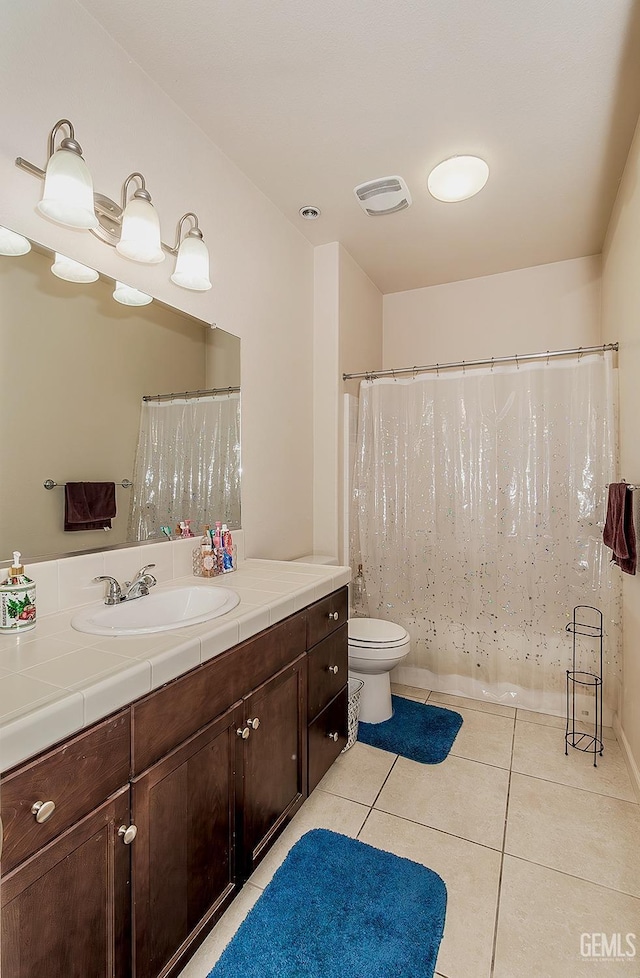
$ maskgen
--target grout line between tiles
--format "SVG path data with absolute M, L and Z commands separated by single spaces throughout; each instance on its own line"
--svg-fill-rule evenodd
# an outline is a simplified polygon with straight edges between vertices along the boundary
M 512 853 L 505 852 L 504 855 L 509 855 L 510 859 L 515 859 L 522 862 L 542 868 L 565 877 L 583 882 L 629 898 L 635 900 L 640 904 L 640 894 L 629 893 L 628 891 L 619 889 L 601 882 L 561 870 Z
M 501 850 L 461 835 L 456 834 L 426 823 L 417 821 L 387 810 L 383 808 L 375 808 L 374 811 L 382 813 L 407 822 L 407 823 L 429 829 L 431 831 L 438 832 L 451 838 L 455 838 L 473 845 L 475 845 L 489 850 L 500 854 Z
M 516 716 L 513 717 L 513 724 L 511 753 L 508 782 L 501 853 L 496 906 L 492 947 L 492 951 L 490 971 L 490 978 L 493 978 L 494 973 L 500 906 L 506 840 L 509 806 L 513 759 L 515 744 Z
M 543 782 L 569 788 L 573 790 L 582 791 L 601 797 L 628 804 L 638 808 L 639 804 L 635 799 L 631 800 L 622 798 L 616 795 L 609 794 L 602 791 L 596 791 L 590 788 L 586 787 L 569 784 L 566 782 L 553 780 L 549 778 L 542 778 L 540 776 L 517 770 L 511 769 L 511 773 L 515 773 L 522 777 L 526 777 L 535 780 L 539 780 Z

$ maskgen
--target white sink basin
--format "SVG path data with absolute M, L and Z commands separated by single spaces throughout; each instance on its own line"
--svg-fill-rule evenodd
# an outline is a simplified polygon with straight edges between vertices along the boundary
M 240 599 L 236 592 L 228 588 L 212 586 L 188 585 L 156 590 L 145 596 L 113 606 L 95 605 L 82 609 L 71 620 L 72 627 L 81 632 L 109 636 L 146 634 L 171 630 L 206 621 L 224 615 L 239 604 Z

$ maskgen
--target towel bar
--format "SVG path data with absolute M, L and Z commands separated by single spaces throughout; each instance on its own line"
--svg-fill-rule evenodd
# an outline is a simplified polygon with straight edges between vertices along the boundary
M 51 490 L 56 487 L 64 487 L 67 483 L 60 484 L 48 478 L 43 484 L 44 488 L 47 490 Z M 125 479 L 120 482 L 114 484 L 123 488 L 130 488 L 133 486 L 133 482 L 129 479 Z

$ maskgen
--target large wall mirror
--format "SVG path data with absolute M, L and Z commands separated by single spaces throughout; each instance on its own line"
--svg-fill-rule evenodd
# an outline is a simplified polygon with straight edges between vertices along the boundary
M 113 299 L 115 283 L 102 275 L 89 285 L 59 279 L 51 272 L 54 254 L 33 242 L 29 253 L 19 256 L 0 255 L 0 373 L 3 404 L 0 414 L 0 443 L 3 459 L 0 487 L 0 559 L 10 564 L 12 551 L 19 549 L 27 560 L 163 539 L 162 525 L 174 536 L 179 521 L 190 520 L 194 534 L 201 532 L 203 522 L 225 521 L 232 529 L 240 527 L 240 339 L 155 301 L 143 306 L 124 306 Z M 78 529 L 77 513 L 69 515 L 66 483 L 92 483 L 94 496 L 88 491 L 86 505 L 95 509 L 101 483 L 116 483 L 116 515 L 109 529 Z

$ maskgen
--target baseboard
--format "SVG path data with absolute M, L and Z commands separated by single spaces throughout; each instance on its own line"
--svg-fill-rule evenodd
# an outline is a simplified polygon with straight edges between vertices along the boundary
M 613 727 L 624 757 L 629 773 L 631 781 L 639 803 L 640 803 L 640 771 L 632 754 L 630 747 L 619 719 L 617 713 L 614 717 Z

